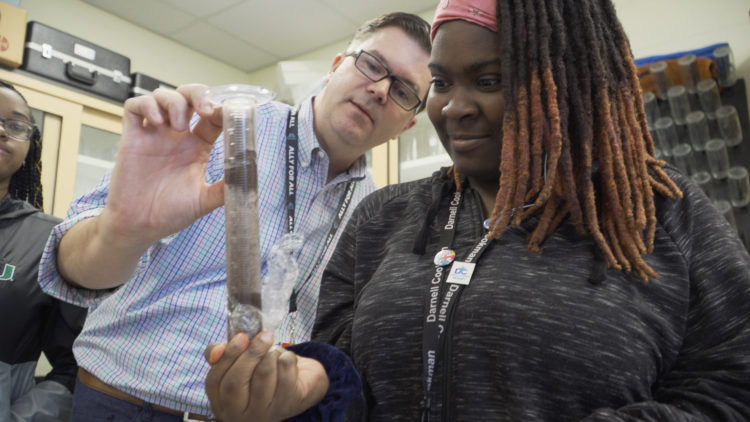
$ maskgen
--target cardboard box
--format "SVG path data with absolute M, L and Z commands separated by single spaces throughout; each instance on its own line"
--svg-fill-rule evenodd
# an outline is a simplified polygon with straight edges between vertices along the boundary
M 0 63 L 13 68 L 20 66 L 23 60 L 27 14 L 26 10 L 13 6 L 4 2 L 0 1 Z

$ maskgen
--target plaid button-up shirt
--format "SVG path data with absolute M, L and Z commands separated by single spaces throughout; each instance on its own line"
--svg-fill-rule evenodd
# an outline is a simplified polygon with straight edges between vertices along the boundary
M 130 280 L 116 290 L 104 292 L 73 288 L 62 280 L 57 270 L 56 249 L 62 236 L 77 222 L 98 215 L 105 205 L 109 183 L 108 174 L 93 191 L 82 196 L 71 205 L 66 220 L 54 229 L 43 256 L 40 267 L 40 284 L 47 293 L 66 301 L 89 307 L 89 314 L 83 331 L 74 345 L 74 352 L 79 365 L 113 387 L 152 403 L 177 410 L 210 415 L 209 403 L 204 391 L 205 376 L 209 368 L 203 357 L 203 350 L 208 344 L 226 340 L 226 280 L 224 207 L 219 208 L 194 222 L 191 226 L 152 245 L 140 260 L 137 270 Z M 320 279 L 325 266 L 344 227 L 357 203 L 376 188 L 367 172 L 364 157 L 346 171 L 327 183 L 328 157 L 320 146 L 313 131 L 312 101 L 306 101 L 301 108 L 299 119 L 299 141 L 298 186 L 296 200 L 296 231 L 304 237 L 303 245 L 296 257 L 300 269 L 296 315 L 286 319 L 277 332 L 277 341 L 290 341 L 289 334 L 293 329 L 297 342 L 308 339 L 314 322 Z M 268 272 L 266 260 L 273 245 L 286 233 L 285 138 L 289 105 L 271 102 L 258 107 L 256 122 L 259 192 L 260 245 L 263 277 Z M 347 183 L 352 180 L 357 181 L 352 201 L 330 247 L 325 250 L 324 244 Z M 223 177 L 223 144 L 220 138 L 213 149 L 207 169 L 207 182 L 213 182 Z

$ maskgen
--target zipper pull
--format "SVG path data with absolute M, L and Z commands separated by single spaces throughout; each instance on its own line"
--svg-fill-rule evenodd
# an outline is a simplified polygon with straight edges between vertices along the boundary
M 429 422 L 430 417 L 429 416 L 430 406 L 431 406 L 430 402 L 430 398 L 429 397 L 421 401 L 422 409 L 421 422 Z

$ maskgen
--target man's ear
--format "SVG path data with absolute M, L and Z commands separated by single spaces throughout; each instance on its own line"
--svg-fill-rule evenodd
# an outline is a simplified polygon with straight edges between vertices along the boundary
M 406 131 L 411 128 L 417 123 L 417 119 L 416 116 L 410 120 L 394 138 L 396 138 L 398 137 Z
M 329 79 L 332 74 L 334 73 L 344 60 L 346 56 L 342 53 L 338 53 L 334 58 L 331 64 L 331 66 L 328 72 L 326 79 Z

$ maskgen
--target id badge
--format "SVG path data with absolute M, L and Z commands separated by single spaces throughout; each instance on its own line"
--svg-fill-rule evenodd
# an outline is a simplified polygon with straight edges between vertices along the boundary
M 476 263 L 471 263 L 459 261 L 454 261 L 451 268 L 450 272 L 446 281 L 450 283 L 465 285 L 469 285 Z

